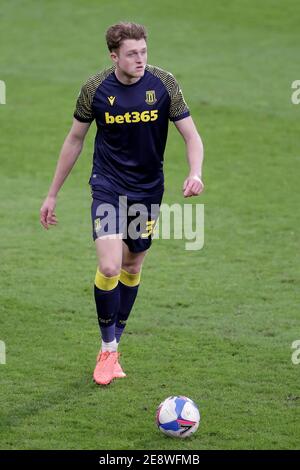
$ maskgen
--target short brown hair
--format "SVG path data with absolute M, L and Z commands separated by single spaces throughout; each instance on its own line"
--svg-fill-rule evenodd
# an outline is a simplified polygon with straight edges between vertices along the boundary
M 129 39 L 133 39 L 137 40 L 144 39 L 147 41 L 147 33 L 146 28 L 142 25 L 136 23 L 128 22 L 120 22 L 120 23 L 113 25 L 109 27 L 106 33 L 106 40 L 108 48 L 110 52 L 117 49 L 121 46 L 122 41 Z

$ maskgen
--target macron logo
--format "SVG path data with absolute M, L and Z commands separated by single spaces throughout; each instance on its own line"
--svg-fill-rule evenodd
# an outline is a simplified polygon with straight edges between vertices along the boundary
M 111 97 L 107 97 L 109 102 L 112 107 L 114 103 L 116 98 L 115 96 L 109 96 Z

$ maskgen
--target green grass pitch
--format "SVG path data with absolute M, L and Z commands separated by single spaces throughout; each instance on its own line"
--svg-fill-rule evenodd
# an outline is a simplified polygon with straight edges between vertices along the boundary
M 299 315 L 299 187 L 300 153 L 299 141 L 300 107 L 291 103 L 291 83 L 299 77 L 299 1 L 293 0 L 162 1 L 64 1 L 2 0 L 0 23 L 0 79 L 6 83 L 6 105 L 0 105 L 0 218 L 1 225 L 0 338 L 6 344 L 6 365 L 0 363 L 0 449 L 299 449 L 300 429 L 300 367 L 291 363 L 292 342 L 300 338 Z M 92 290 L 97 261 L 91 236 L 89 179 L 95 126 L 90 130 L 82 155 L 59 195 L 57 211 L 59 226 L 46 233 L 39 224 L 39 210 L 50 183 L 60 148 L 70 126 L 78 91 L 87 77 L 110 64 L 104 41 L 105 28 L 122 19 L 145 23 L 149 31 L 149 62 L 171 71 L 179 81 L 205 145 L 204 195 L 192 201 L 183 199 L 181 190 L 187 171 L 183 141 L 171 124 L 165 160 L 166 189 L 164 203 L 200 202 L 205 204 L 205 245 L 201 251 L 184 251 L 184 240 L 155 240 L 144 266 L 140 292 L 120 348 L 127 379 L 116 381 L 107 388 L 98 388 L 91 379 L 99 344 L 99 336 Z M 156 406 L 168 395 L 186 394 L 198 404 L 203 418 L 197 433 L 188 440 L 174 440 L 161 435 L 154 424 Z

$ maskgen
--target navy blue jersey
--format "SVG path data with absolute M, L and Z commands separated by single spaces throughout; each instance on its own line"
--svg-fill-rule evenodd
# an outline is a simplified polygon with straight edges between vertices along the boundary
M 154 194 L 162 191 L 164 182 L 163 173 L 163 158 L 167 137 L 169 120 L 176 121 L 189 116 L 189 110 L 185 102 L 180 88 L 173 75 L 157 67 L 147 65 L 143 76 L 134 84 L 126 85 L 120 82 L 115 75 L 115 66 L 105 70 L 91 77 L 82 88 L 77 101 L 74 117 L 81 122 L 91 122 L 95 119 L 97 127 L 97 133 L 95 139 L 92 174 L 90 180 L 91 185 L 113 188 L 121 194 L 136 195 Z

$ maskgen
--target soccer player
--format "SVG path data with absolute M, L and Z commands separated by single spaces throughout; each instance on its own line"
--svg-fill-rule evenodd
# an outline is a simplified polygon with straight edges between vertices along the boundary
M 102 342 L 93 376 L 96 383 L 103 385 L 109 384 L 113 379 L 126 376 L 119 362 L 118 345 L 137 295 L 140 282 L 142 265 L 146 254 L 150 247 L 153 233 L 164 191 L 163 158 L 167 136 L 169 119 L 173 122 L 185 141 L 189 172 L 183 183 L 183 197 L 197 196 L 203 189 L 201 174 L 203 155 L 203 146 L 178 83 L 172 74 L 147 63 L 147 34 L 144 26 L 133 23 L 121 22 L 107 29 L 106 40 L 113 65 L 91 77 L 82 87 L 78 97 L 72 126 L 63 144 L 52 183 L 40 212 L 40 221 L 45 228 L 58 223 L 55 213 L 57 194 L 80 154 L 85 137 L 94 119 L 97 127 L 90 184 L 93 199 L 91 208 L 93 232 L 98 260 L 98 265 L 94 286 L 94 295 Z M 134 215 L 140 215 L 137 237 L 128 228 L 134 220 Z M 129 212 L 140 203 L 141 211 Z

